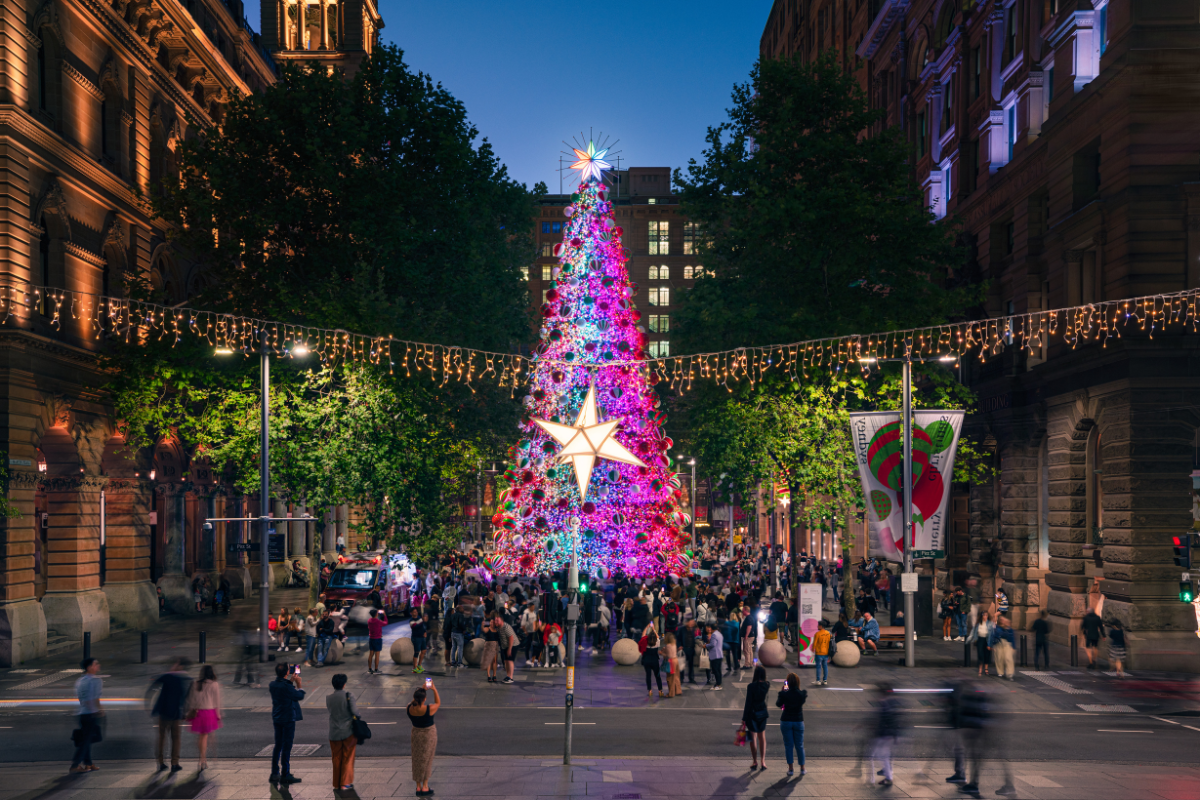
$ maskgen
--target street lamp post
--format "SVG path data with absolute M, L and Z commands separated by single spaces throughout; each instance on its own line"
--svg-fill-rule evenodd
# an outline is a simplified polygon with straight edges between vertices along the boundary
M 579 615 L 578 590 L 579 586 L 577 544 L 579 532 L 578 527 L 572 527 L 571 556 L 568 578 L 568 594 L 566 642 L 566 659 L 567 665 L 566 686 L 564 702 L 565 710 L 564 764 L 570 767 L 572 755 L 572 735 L 576 645 L 575 641 L 576 625 Z
M 691 514 L 691 537 L 693 549 L 697 547 L 696 518 L 696 460 L 693 456 L 688 462 L 691 468 L 690 508 Z
M 914 572 L 913 548 L 915 543 L 915 533 L 912 521 L 912 423 L 911 364 L 931 361 L 950 362 L 956 360 L 954 356 L 942 356 L 935 359 L 913 358 L 911 354 L 912 339 L 906 339 L 905 355 L 899 358 L 868 358 L 860 359 L 862 363 L 900 362 L 902 367 L 903 493 L 902 523 L 904 528 L 903 574 L 910 574 Z M 904 596 L 905 634 L 905 667 L 915 667 L 915 614 L 914 592 L 903 590 L 904 578 L 902 574 L 902 592 Z

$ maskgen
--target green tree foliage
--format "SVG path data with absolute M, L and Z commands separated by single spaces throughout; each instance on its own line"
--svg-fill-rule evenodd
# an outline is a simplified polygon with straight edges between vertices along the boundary
M 194 306 L 218 311 L 427 342 L 443 342 L 508 352 L 530 336 L 527 289 L 520 270 L 535 257 L 530 224 L 541 185 L 531 191 L 510 179 L 485 139 L 480 143 L 461 103 L 427 76 L 408 70 L 398 49 L 378 49 L 354 77 L 287 66 L 276 85 L 231 103 L 221 127 L 180 145 L 180 176 L 168 179 L 149 200 L 159 218 L 173 224 L 173 246 L 202 264 Z M 310 358 L 272 357 L 271 406 L 272 485 L 275 494 L 303 497 L 312 509 L 348 502 L 360 507 L 362 531 L 373 539 L 419 548 L 445 526 L 452 500 L 483 455 L 499 456 L 507 439 L 492 433 L 513 428 L 519 408 L 505 388 L 435 384 L 389 372 L 388 365 L 322 364 Z M 136 451 L 173 432 L 248 493 L 258 493 L 259 378 L 256 352 L 217 359 L 204 341 L 192 338 L 113 345 L 109 360 L 113 402 L 130 448 Z M 130 286 L 131 293 L 161 297 L 161 287 L 145 283 Z
M 817 61 L 762 60 L 755 66 L 748 83 L 735 86 L 728 121 L 709 129 L 703 162 L 690 161 L 686 173 L 675 171 L 684 213 L 707 233 L 702 252 L 705 267 L 713 272 L 683 296 L 672 327 L 685 353 L 915 327 L 942 320 L 965 309 L 973 294 L 946 286 L 966 257 L 949 223 L 935 222 L 910 174 L 907 146 L 896 129 L 864 137 L 880 116 L 869 107 L 854 78 L 842 72 L 831 50 Z

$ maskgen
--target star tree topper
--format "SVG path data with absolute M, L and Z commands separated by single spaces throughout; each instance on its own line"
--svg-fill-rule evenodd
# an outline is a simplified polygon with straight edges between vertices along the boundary
M 593 468 L 597 459 L 601 458 L 637 466 L 646 466 L 643 462 L 612 437 L 621 420 L 612 420 L 601 423 L 597 421 L 595 390 L 594 384 L 589 390 L 574 426 L 538 419 L 532 420 L 563 446 L 557 457 L 561 461 L 572 461 L 580 491 L 581 503 L 585 500 Z
M 608 148 L 597 150 L 593 142 L 589 140 L 586 152 L 577 148 L 572 148 L 578 160 L 570 168 L 581 171 L 581 180 L 585 181 L 590 180 L 601 181 L 602 171 L 608 169 L 612 169 L 612 164 L 602 159 L 608 153 Z

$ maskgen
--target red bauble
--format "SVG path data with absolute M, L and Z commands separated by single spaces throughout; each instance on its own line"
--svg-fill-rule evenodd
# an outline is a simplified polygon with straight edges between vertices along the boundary
M 591 514 L 595 512 L 596 508 L 594 503 L 588 501 L 583 504 L 582 509 L 585 514 Z

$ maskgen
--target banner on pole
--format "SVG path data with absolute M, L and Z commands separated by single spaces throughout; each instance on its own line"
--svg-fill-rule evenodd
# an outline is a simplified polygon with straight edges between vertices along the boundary
M 798 625 L 798 641 L 796 645 L 798 652 L 797 664 L 801 666 L 808 666 L 815 663 L 815 657 L 812 650 L 812 641 L 819 627 L 819 621 L 822 616 L 822 585 L 814 583 L 798 584 L 799 592 Z
M 906 545 L 903 533 L 903 436 L 900 411 L 854 413 L 850 415 L 851 434 L 860 478 L 866 500 L 870 555 L 896 561 L 902 560 L 903 549 Z M 915 554 L 920 551 L 945 551 L 947 510 L 955 455 L 965 412 L 945 410 L 914 411 L 912 512 L 914 525 L 912 546 Z

